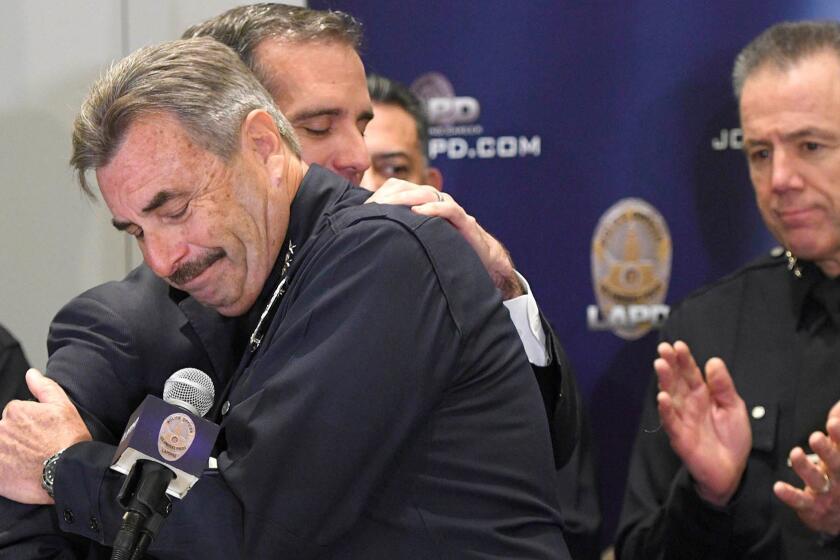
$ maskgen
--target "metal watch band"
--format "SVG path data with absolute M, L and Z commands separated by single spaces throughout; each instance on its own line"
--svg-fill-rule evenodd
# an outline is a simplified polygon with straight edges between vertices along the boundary
M 56 467 L 58 460 L 64 451 L 64 449 L 62 449 L 45 460 L 43 466 L 41 484 L 42 487 L 52 499 L 54 497 L 54 487 Z

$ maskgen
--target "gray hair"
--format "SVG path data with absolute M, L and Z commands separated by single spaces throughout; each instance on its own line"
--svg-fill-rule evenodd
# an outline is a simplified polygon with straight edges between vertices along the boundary
M 256 48 L 264 39 L 272 38 L 296 43 L 309 42 L 334 42 L 349 46 L 358 52 L 362 42 L 362 26 L 360 22 L 344 12 L 314 10 L 303 7 L 272 3 L 259 3 L 234 8 L 204 22 L 190 27 L 183 33 L 182 38 L 209 36 L 232 48 L 266 86 L 272 81 L 253 54 Z
M 783 22 L 770 27 L 749 43 L 736 57 L 732 75 L 734 93 L 739 103 L 745 82 L 754 71 L 766 64 L 772 63 L 780 70 L 786 70 L 808 56 L 820 51 L 828 50 L 840 57 L 840 22 L 832 21 L 802 21 L 798 22 Z
M 86 170 L 101 168 L 110 162 L 130 125 L 143 116 L 165 113 L 176 117 L 190 138 L 200 146 L 227 161 L 238 152 L 241 123 L 253 109 L 264 109 L 272 116 L 280 135 L 295 154 L 300 155 L 299 144 L 290 124 L 275 106 L 270 95 L 231 49 L 209 38 L 198 38 L 168 42 L 140 49 L 115 64 L 94 83 L 75 121 L 72 141 L 73 151 L 70 162 L 77 172 L 81 189 L 90 196 L 95 197 L 85 178 Z

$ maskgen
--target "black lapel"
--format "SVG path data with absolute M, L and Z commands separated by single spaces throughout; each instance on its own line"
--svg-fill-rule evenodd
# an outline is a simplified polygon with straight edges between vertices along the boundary
M 191 297 L 186 297 L 178 304 L 185 317 L 185 324 L 189 325 L 200 340 L 207 355 L 214 369 L 211 375 L 216 383 L 216 387 L 223 387 L 226 380 L 236 366 L 236 358 L 233 354 L 235 330 L 236 322 L 219 314 L 213 310 L 202 305 Z

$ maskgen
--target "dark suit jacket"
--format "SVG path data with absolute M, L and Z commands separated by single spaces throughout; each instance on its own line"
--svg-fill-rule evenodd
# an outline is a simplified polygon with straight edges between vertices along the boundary
M 28 362 L 19 343 L 4 327 L 0 326 L 0 408 L 13 399 L 27 399 L 31 397 L 25 382 L 24 376 L 29 366 Z

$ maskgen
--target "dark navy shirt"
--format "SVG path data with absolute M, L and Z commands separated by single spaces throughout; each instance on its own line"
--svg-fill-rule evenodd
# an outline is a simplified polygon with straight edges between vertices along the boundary
M 716 355 L 724 360 L 747 407 L 752 431 L 752 447 L 742 482 L 731 502 L 724 508 L 713 507 L 698 497 L 688 472 L 671 449 L 657 413 L 655 379 L 650 388 L 632 457 L 628 485 L 617 538 L 617 554 L 622 559 L 694 558 L 711 559 L 840 559 L 838 545 L 806 527 L 793 511 L 776 498 L 771 488 L 778 479 L 802 488 L 803 484 L 786 462 L 789 452 L 796 445 L 808 450 L 807 440 L 812 431 L 824 431 L 829 408 L 840 399 L 840 330 L 837 319 L 840 314 L 840 282 L 826 278 L 813 264 L 801 263 L 801 279 L 788 270 L 785 258 L 779 254 L 759 260 L 690 296 L 673 311 L 662 332 L 664 341 L 684 340 L 700 365 Z
M 227 446 L 219 457 L 219 472 L 205 475 L 182 502 L 177 503 L 149 552 L 159 558 L 287 557 L 292 558 L 567 558 L 555 496 L 552 451 L 540 393 L 511 321 L 477 256 L 448 223 L 414 214 L 407 208 L 360 204 L 370 194 L 313 165 L 293 202 L 288 238 L 296 247 L 287 290 L 257 352 L 246 357 L 237 371 L 234 340 L 248 318 L 231 320 L 210 317 L 181 294 L 178 305 L 192 326 L 175 342 L 185 350 L 196 335 L 211 354 L 193 359 L 211 363 L 217 388 L 229 385 L 229 412 L 220 418 Z M 61 529 L 108 545 L 120 524 L 115 498 L 122 477 L 106 469 L 115 448 L 99 441 L 72 446 L 59 461 L 55 485 L 57 521 Z M 74 398 L 89 398 L 87 388 L 125 408 L 172 372 L 171 355 L 161 350 L 136 356 L 161 372 L 128 380 L 126 391 L 108 393 L 92 380 L 78 381 Z M 83 314 L 105 324 L 126 322 L 136 329 L 135 317 L 113 316 L 99 291 Z M 126 349 L 143 337 L 141 347 L 154 348 L 158 316 L 137 302 L 138 313 L 148 312 L 148 332 L 137 334 L 118 326 L 111 334 L 131 333 Z M 119 436 L 119 411 L 110 419 L 85 419 L 103 433 Z M 61 325 L 77 325 L 72 309 L 65 309 Z M 78 360 L 66 355 L 52 361 L 57 366 Z M 102 382 L 116 391 L 119 374 Z M 275 270 L 260 301 L 275 287 Z

